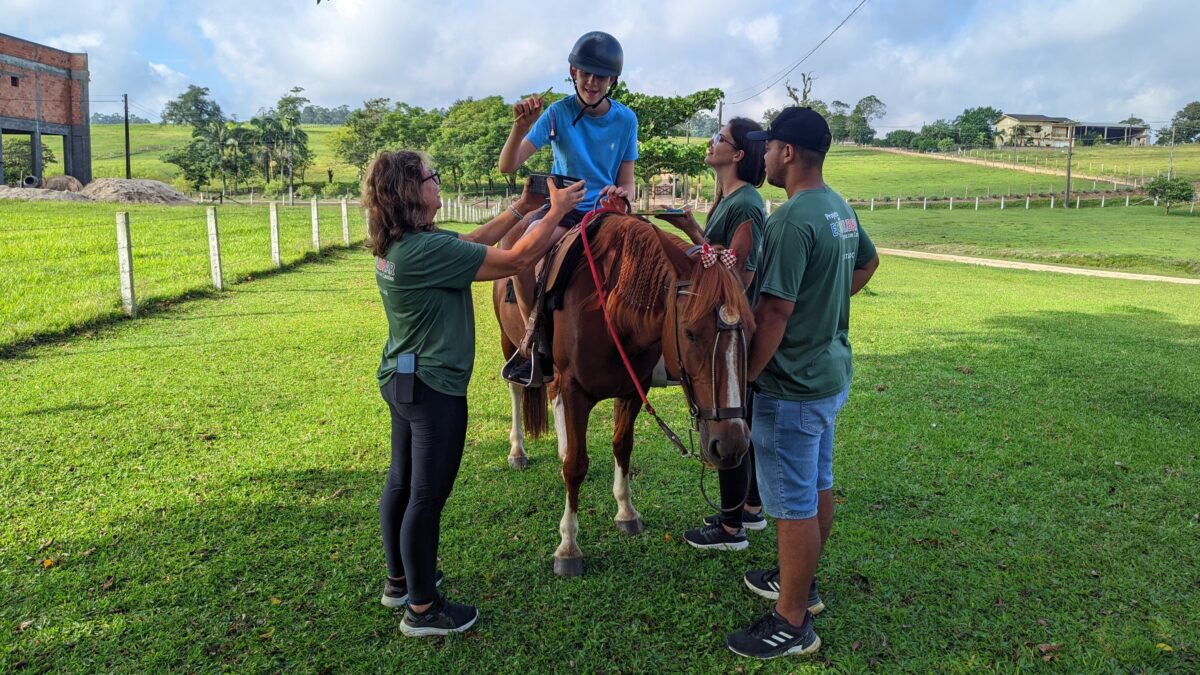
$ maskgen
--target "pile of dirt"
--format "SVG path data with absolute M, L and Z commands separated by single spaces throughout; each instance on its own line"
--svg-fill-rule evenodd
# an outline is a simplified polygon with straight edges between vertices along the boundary
M 101 178 L 90 183 L 82 189 L 82 194 L 96 201 L 156 204 L 193 204 L 192 200 L 160 181 L 137 179 L 130 180 L 111 178 Z
M 79 180 L 72 176 L 66 175 L 57 175 L 46 180 L 43 186 L 45 189 L 62 191 L 79 192 L 83 189 L 83 185 Z
M 92 201 L 87 197 L 74 192 L 35 188 L 16 188 L 0 185 L 0 200 L 43 201 L 60 201 L 87 202 Z

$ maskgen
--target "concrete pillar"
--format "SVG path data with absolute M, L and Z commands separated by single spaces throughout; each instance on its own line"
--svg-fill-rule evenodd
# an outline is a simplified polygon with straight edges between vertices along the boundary
M 0 186 L 5 185 L 5 180 L 3 164 L 3 131 L 4 130 L 0 129 Z
M 31 134 L 31 149 L 32 173 L 38 180 L 38 184 L 40 188 L 43 175 L 43 160 L 41 150 L 41 146 L 42 140 L 40 130 L 35 129 Z

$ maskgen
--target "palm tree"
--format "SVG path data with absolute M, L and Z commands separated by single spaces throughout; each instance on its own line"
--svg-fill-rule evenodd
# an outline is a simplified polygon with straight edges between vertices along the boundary
M 250 124 L 256 129 L 259 158 L 262 163 L 264 177 L 269 182 L 273 180 L 275 176 L 273 168 L 279 166 L 282 155 L 281 150 L 284 139 L 284 131 L 282 123 L 276 115 L 265 115 L 264 116 L 251 118 Z

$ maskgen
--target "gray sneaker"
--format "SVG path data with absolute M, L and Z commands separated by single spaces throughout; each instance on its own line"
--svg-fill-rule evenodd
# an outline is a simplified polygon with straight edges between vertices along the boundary
M 408 601 L 408 591 L 407 584 L 403 581 L 395 584 L 390 578 L 385 581 L 385 585 L 381 599 L 381 604 L 386 607 L 391 608 L 399 608 L 405 606 Z M 437 570 L 435 576 L 435 587 L 441 586 L 444 576 L 442 570 Z
M 461 633 L 472 627 L 479 617 L 478 610 L 473 606 L 455 603 L 440 595 L 427 610 L 420 614 L 413 613 L 411 607 L 407 609 L 399 627 L 403 635 L 416 637 L 427 636 L 443 636 L 452 633 Z
M 747 587 L 755 593 L 767 599 L 778 600 L 780 585 L 780 571 L 778 567 L 767 570 L 752 570 L 747 572 L 744 577 L 744 581 Z M 808 611 L 814 615 L 821 613 L 825 607 L 818 590 L 818 579 L 814 577 L 809 593 L 807 604 Z
M 729 534 L 721 524 L 714 524 L 686 531 L 684 535 L 685 541 L 694 548 L 717 550 L 742 550 L 748 547 L 749 543 L 743 528 L 735 534 Z
M 761 511 L 757 513 L 743 510 L 741 516 L 742 525 L 746 530 L 757 531 L 764 530 L 767 526 L 766 516 Z M 719 512 L 706 517 L 703 522 L 707 525 L 719 524 L 722 522 L 721 517 L 722 514 Z

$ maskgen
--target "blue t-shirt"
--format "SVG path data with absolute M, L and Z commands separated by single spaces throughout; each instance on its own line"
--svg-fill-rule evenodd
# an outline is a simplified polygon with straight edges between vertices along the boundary
M 557 138 L 552 142 L 553 172 L 582 179 L 586 182 L 587 193 L 576 209 L 587 212 L 594 208 L 601 189 L 610 185 L 616 185 L 621 163 L 638 159 L 637 136 L 637 119 L 633 111 L 619 102 L 611 101 L 611 107 L 603 116 L 595 117 L 584 114 L 573 127 L 572 122 L 580 111 L 576 96 L 572 95 L 551 104 L 533 125 L 526 137 L 537 149 L 551 142 L 550 131 L 552 117 Z

